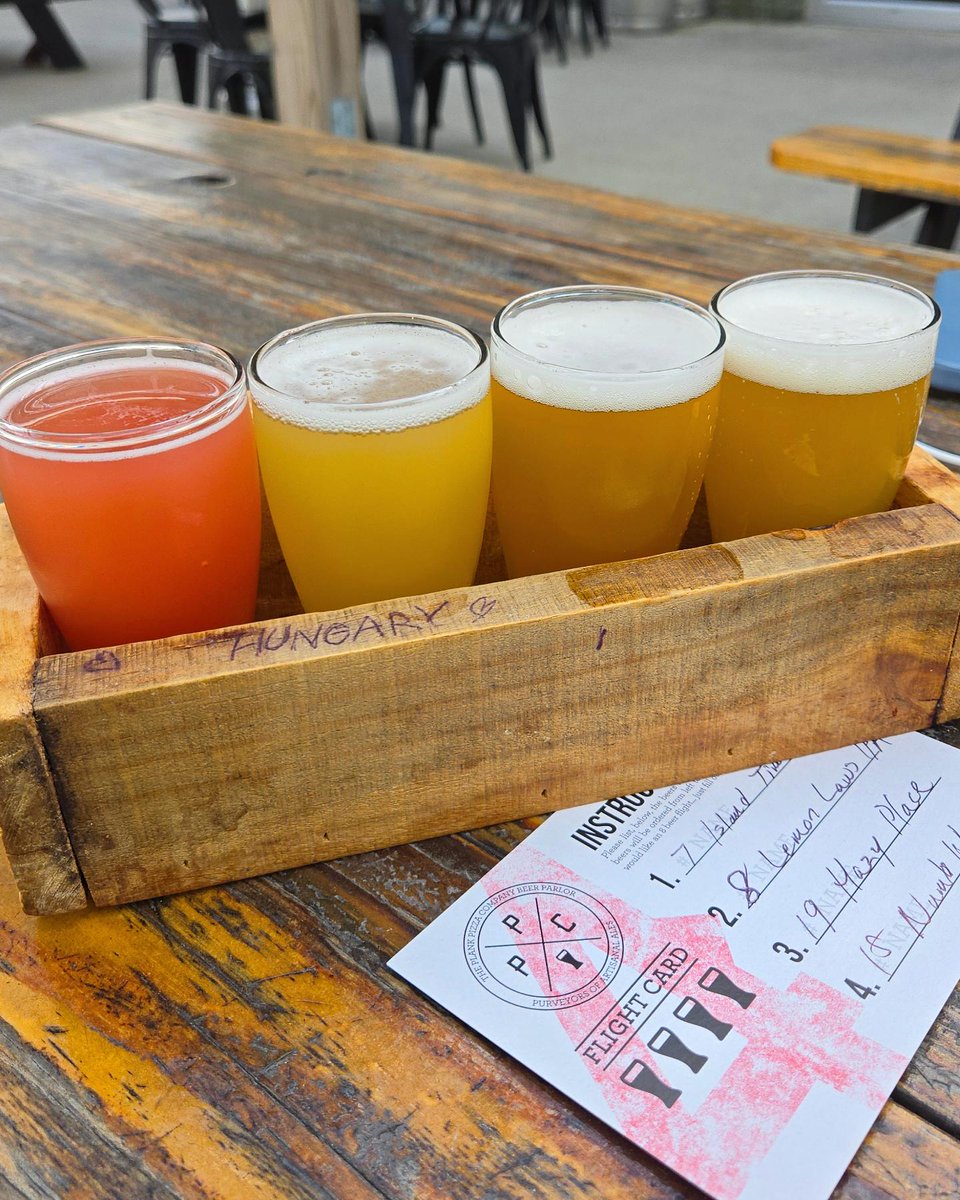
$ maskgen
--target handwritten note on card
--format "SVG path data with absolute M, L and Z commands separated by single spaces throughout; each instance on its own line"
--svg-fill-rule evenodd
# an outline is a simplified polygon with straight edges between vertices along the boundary
M 828 1197 L 960 975 L 960 950 L 956 938 L 960 869 L 960 752 L 917 733 L 628 796 L 555 814 L 389 963 L 394 970 L 596 1115 L 718 1200 L 813 1200 Z

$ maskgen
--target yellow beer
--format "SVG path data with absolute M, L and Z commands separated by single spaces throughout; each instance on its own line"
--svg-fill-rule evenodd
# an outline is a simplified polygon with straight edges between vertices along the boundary
M 494 413 L 494 500 L 508 571 L 515 576 L 646 556 L 677 548 L 701 487 L 713 428 L 722 363 L 723 329 L 706 311 L 677 298 L 632 288 L 582 286 L 544 291 L 513 301 L 494 320 L 492 350 Z
M 743 281 L 719 292 L 712 305 L 727 330 L 726 367 L 721 390 L 720 412 L 706 479 L 709 516 L 715 541 L 793 527 L 810 528 L 831 524 L 842 518 L 889 509 L 900 484 L 920 422 L 934 356 L 939 317 L 937 305 L 919 291 L 883 278 L 828 272 L 784 272 Z
M 469 332 L 447 322 L 399 314 L 374 314 L 318 322 L 280 335 L 257 352 L 251 364 L 254 422 L 264 487 L 285 560 L 306 611 L 319 611 L 471 584 L 477 565 L 488 502 L 491 449 L 489 370 L 485 346 Z

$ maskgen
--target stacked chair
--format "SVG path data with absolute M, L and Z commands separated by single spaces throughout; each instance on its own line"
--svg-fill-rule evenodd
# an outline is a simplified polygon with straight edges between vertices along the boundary
M 225 91 L 231 111 L 250 115 L 255 111 L 265 118 L 275 115 L 269 54 L 252 48 L 248 33 L 266 26 L 266 12 L 242 15 L 236 0 L 198 0 L 173 7 L 162 6 L 158 0 L 136 0 L 145 15 L 145 53 L 144 96 L 149 100 L 156 95 L 157 72 L 161 56 L 169 49 L 173 56 L 181 98 L 187 104 L 197 103 L 199 65 L 204 58 L 207 64 L 207 97 L 210 108 L 216 107 L 220 93 Z M 257 105 L 250 104 L 255 95 Z
M 537 36 L 548 0 L 538 0 L 536 9 L 533 0 L 453 0 L 452 12 L 442 11 L 417 26 L 413 32 L 416 83 L 425 85 L 427 97 L 427 122 L 425 146 L 430 149 L 437 126 L 447 66 L 456 62 L 463 66 L 466 87 L 478 140 L 482 140 L 483 133 L 472 75 L 472 67 L 477 63 L 489 66 L 497 73 L 503 92 L 516 152 L 525 170 L 530 169 L 527 135 L 527 115 L 532 112 L 547 158 L 551 150 L 539 80 Z
M 275 111 L 270 55 L 268 51 L 253 49 L 247 33 L 262 24 L 242 15 L 236 0 L 202 0 L 213 39 L 208 54 L 208 106 L 215 109 L 221 90 L 226 92 L 230 112 L 253 115 L 250 102 L 254 94 L 256 98 L 256 110 L 262 118 L 274 119 Z
M 609 45 L 609 29 L 606 0 L 548 0 L 541 27 L 546 44 L 556 51 L 560 63 L 566 63 L 568 57 L 567 44 L 569 38 L 573 7 L 578 9 L 580 40 L 584 53 L 592 53 L 593 40 L 590 28 L 592 24 L 600 43 L 605 46 Z
M 395 87 L 399 127 L 398 142 L 402 145 L 411 146 L 415 145 L 414 110 L 416 87 L 413 50 L 413 29 L 422 19 L 422 0 L 410 5 L 404 0 L 358 0 L 361 43 L 361 54 L 368 43 L 379 42 L 386 47 L 390 55 Z M 374 140 L 375 132 L 364 96 L 363 113 L 367 137 Z
M 540 82 L 538 52 L 541 39 L 554 48 L 561 62 L 565 62 L 573 6 L 578 6 L 581 43 L 585 52 L 592 50 L 591 23 L 601 44 L 609 44 L 605 0 L 435 0 L 436 8 L 427 16 L 423 10 L 429 0 L 357 0 L 362 46 L 374 41 L 382 42 L 391 54 L 401 144 L 414 145 L 414 101 L 421 84 L 428 100 L 424 146 L 430 149 L 438 126 L 448 66 L 460 66 L 477 142 L 484 142 L 484 130 L 473 72 L 478 65 L 489 67 L 498 75 L 516 154 L 525 170 L 531 169 L 527 119 L 532 116 L 547 158 L 552 152 Z M 155 96 L 158 61 L 167 48 L 173 55 L 181 96 L 186 103 L 197 103 L 199 63 L 207 62 L 207 102 L 214 109 L 224 92 L 231 112 L 272 118 L 275 112 L 270 53 L 251 44 L 250 31 L 265 27 L 265 13 L 244 16 L 235 0 L 191 0 L 174 8 L 163 8 L 160 0 L 137 0 L 146 17 L 145 97 Z M 374 137 L 373 125 L 364 102 L 366 136 Z
M 145 15 L 145 50 L 144 93 L 145 99 L 152 99 L 156 94 L 157 72 L 161 56 L 169 49 L 174 59 L 181 99 L 188 104 L 196 104 L 198 64 L 200 57 L 206 50 L 210 41 L 210 35 L 205 18 L 199 8 L 191 4 L 183 4 L 173 8 L 162 8 L 156 0 L 136 0 Z

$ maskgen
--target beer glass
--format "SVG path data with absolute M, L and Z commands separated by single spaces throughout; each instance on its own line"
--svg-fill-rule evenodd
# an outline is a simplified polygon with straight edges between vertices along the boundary
M 892 504 L 917 433 L 933 363 L 940 315 L 937 305 L 920 291 L 889 279 L 843 272 L 791 271 L 753 277 L 728 286 L 713 297 L 712 308 L 727 329 L 727 350 L 717 429 L 707 471 L 706 490 L 713 539 L 726 540 L 782 529 L 820 527 L 846 517 L 887 510 Z
M 259 569 L 260 497 L 255 448 L 242 366 L 226 352 L 205 344 L 130 340 L 77 345 L 34 358 L 0 375 L 0 484 L 11 523 L 35 582 L 69 648 L 75 650 L 240 624 L 253 618 Z
M 713 427 L 725 336 L 716 318 L 697 306 L 674 296 L 633 288 L 583 285 L 542 291 L 519 298 L 502 309 L 492 324 L 492 359 L 494 410 L 493 495 L 508 572 L 518 576 L 639 557 L 677 549 L 700 489 Z
M 324 610 L 471 584 L 476 570 L 488 506 L 491 448 L 488 356 L 484 344 L 470 332 L 447 321 L 409 314 L 383 313 L 330 318 L 281 333 L 256 351 L 249 368 L 256 436 L 265 490 L 283 554 L 306 611 Z

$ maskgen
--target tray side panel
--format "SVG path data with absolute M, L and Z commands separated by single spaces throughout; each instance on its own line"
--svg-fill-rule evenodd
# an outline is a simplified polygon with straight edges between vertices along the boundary
M 25 911 L 34 915 L 86 907 L 87 899 L 31 708 L 31 679 L 37 655 L 48 636 L 44 630 L 39 597 L 17 547 L 4 507 L 0 504 L 0 831 Z
M 960 521 L 937 505 L 851 521 L 820 533 L 763 538 L 569 575 L 563 611 L 559 575 L 495 586 L 528 592 L 527 609 L 513 620 L 302 659 L 87 694 L 73 685 L 68 671 L 47 673 L 36 708 L 74 844 L 95 904 L 108 904 L 180 890 L 513 818 L 928 725 L 940 699 L 960 607 Z
M 907 474 L 896 499 L 904 506 L 929 503 L 938 503 L 960 518 L 960 478 L 924 451 L 914 448 L 910 461 Z M 960 642 L 960 625 L 958 627 L 940 702 L 934 715 L 934 724 L 960 717 L 960 652 L 957 647 Z M 960 595 L 960 577 L 953 584 Z
M 922 449 L 914 448 L 911 454 L 907 471 L 896 498 L 897 505 L 902 508 L 931 503 L 938 503 L 960 517 L 960 478 Z

